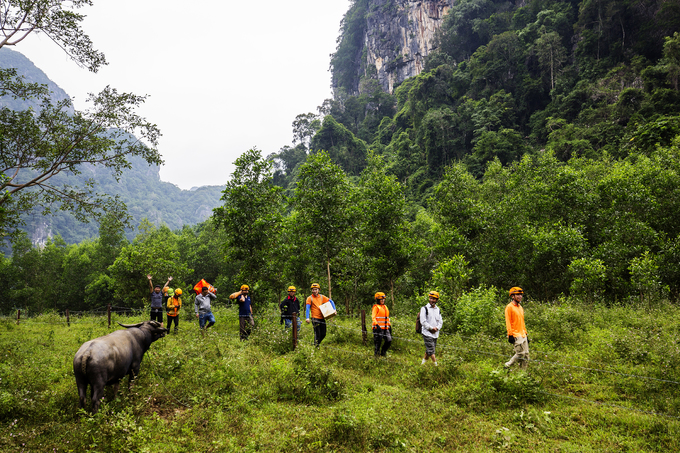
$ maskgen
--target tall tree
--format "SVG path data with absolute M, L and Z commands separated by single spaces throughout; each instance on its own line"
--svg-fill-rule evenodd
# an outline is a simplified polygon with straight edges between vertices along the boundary
M 352 219 L 349 214 L 349 200 L 351 187 L 344 172 L 332 162 L 328 152 L 321 151 L 310 156 L 301 167 L 297 188 L 295 192 L 294 205 L 299 214 L 301 231 L 310 246 L 326 268 L 328 279 L 328 291 L 330 297 L 331 291 L 331 279 L 330 262 L 341 250 L 345 232 L 350 225 Z
M 382 157 L 370 152 L 368 158 L 368 165 L 361 175 L 358 198 L 360 205 L 363 239 L 363 253 L 369 260 L 371 272 L 377 284 L 389 286 L 392 304 L 394 304 L 394 282 L 405 270 L 408 263 L 408 246 L 406 214 L 406 204 L 403 188 L 394 175 L 387 175 Z
M 109 87 L 88 98 L 92 106 L 86 111 L 73 111 L 70 100 L 53 102 L 46 87 L 29 83 L 17 75 L 15 68 L 0 69 L 0 95 L 8 95 L 35 105 L 40 108 L 15 111 L 5 106 L 0 111 L 0 236 L 9 234 L 21 223 L 20 214 L 38 206 L 44 215 L 56 209 L 73 211 L 80 220 L 86 221 L 89 216 L 114 211 L 121 212 L 125 208 L 117 199 L 94 191 L 94 180 L 89 180 L 82 188 L 54 183 L 53 177 L 61 173 L 80 174 L 85 165 L 106 166 L 118 177 L 129 165 L 128 157 L 141 155 L 148 163 L 161 164 L 162 160 L 156 148 L 160 133 L 157 127 L 133 112 L 146 98 L 118 91 Z M 63 50 L 79 65 L 95 72 L 106 62 L 103 54 L 95 49 L 80 25 L 85 16 L 75 12 L 83 6 L 91 5 L 91 0 L 58 1 L 40 0 L 28 2 L 9 0 L 0 3 L 2 14 L 0 47 L 17 45 L 31 33 L 44 33 Z
M 217 227 L 223 229 L 227 235 L 228 259 L 242 263 L 240 278 L 252 282 L 260 278 L 271 283 L 276 279 L 266 272 L 269 254 L 276 245 L 283 221 L 283 196 L 281 187 L 273 185 L 272 162 L 262 157 L 261 152 L 255 148 L 246 152 L 235 161 L 236 167 L 222 195 L 223 206 L 214 209 L 214 220 Z

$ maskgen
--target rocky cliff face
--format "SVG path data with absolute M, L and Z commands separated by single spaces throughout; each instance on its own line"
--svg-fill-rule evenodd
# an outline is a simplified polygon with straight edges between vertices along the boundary
M 366 88 L 371 90 L 375 83 L 364 83 L 369 80 L 377 80 L 384 91 L 392 93 L 395 87 L 405 79 L 417 75 L 423 70 L 425 57 L 434 49 L 435 35 L 442 25 L 445 16 L 452 7 L 455 0 L 354 0 L 343 20 L 338 48 L 331 58 L 332 78 L 336 96 L 343 92 L 352 95 L 360 94 Z
M 424 59 L 433 48 L 433 40 L 436 32 L 439 28 L 445 15 L 454 4 L 454 0 L 425 0 L 419 1 L 397 0 L 369 0 L 364 47 L 366 75 L 373 71 L 384 90 L 391 93 L 395 86 L 407 78 L 417 75 L 423 70 Z

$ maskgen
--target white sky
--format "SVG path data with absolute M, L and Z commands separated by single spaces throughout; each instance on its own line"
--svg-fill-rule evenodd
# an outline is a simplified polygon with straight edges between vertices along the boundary
M 341 19 L 350 6 L 349 0 L 263 0 L 247 2 L 195 0 L 191 2 L 172 0 L 95 0 L 94 5 L 79 11 L 87 16 L 82 25 L 97 48 L 105 54 L 109 64 L 94 74 L 77 66 L 51 41 L 43 35 L 36 35 L 12 48 L 25 55 L 73 98 L 76 109 L 85 109 L 87 93 L 98 92 L 108 84 L 121 91 L 150 96 L 138 112 L 160 128 L 162 135 L 158 148 L 165 161 L 160 178 L 186 189 L 196 186 L 225 184 L 233 170 L 233 161 L 249 148 L 257 147 L 265 156 L 292 142 L 292 122 L 298 114 L 312 112 L 327 98 L 331 97 L 329 65 L 329 55 L 335 51 Z

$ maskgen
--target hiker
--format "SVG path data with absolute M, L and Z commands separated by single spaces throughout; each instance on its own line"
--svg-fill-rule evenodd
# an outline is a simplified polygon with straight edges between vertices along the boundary
M 519 362 L 519 366 L 523 369 L 527 367 L 529 358 L 528 338 L 524 320 L 524 311 L 521 302 L 523 298 L 523 290 L 519 287 L 512 287 L 509 291 L 509 295 L 511 302 L 505 307 L 505 318 L 508 337 L 508 342 L 512 344 L 515 353 L 511 359 L 504 364 L 505 368 L 512 366 L 515 362 Z
M 195 313 L 197 318 L 199 318 L 199 325 L 201 329 L 206 329 L 212 327 L 216 321 L 211 309 L 211 299 L 216 299 L 215 293 L 210 292 L 207 286 L 203 286 L 200 294 L 195 297 Z
M 311 286 L 312 294 L 306 299 L 306 323 L 310 323 L 310 315 L 314 333 L 314 343 L 317 348 L 326 336 L 326 322 L 323 314 L 321 311 L 320 306 L 325 303 L 330 302 L 333 308 L 336 309 L 334 302 L 327 297 L 320 294 L 320 285 L 314 282 Z
M 429 307 L 426 305 L 420 309 L 420 322 L 422 326 L 422 332 L 425 348 L 425 354 L 421 364 L 425 364 L 428 358 L 431 358 L 435 365 L 438 366 L 435 354 L 437 339 L 443 323 L 443 321 L 440 310 L 436 305 L 440 294 L 436 291 L 429 291 Z
M 152 277 L 149 273 L 147 276 L 149 283 L 151 291 L 150 297 L 151 303 L 151 312 L 150 321 L 158 321 L 163 328 L 163 298 L 164 296 L 161 290 L 161 285 L 153 285 L 152 281 Z M 167 287 L 171 280 L 172 282 L 172 277 L 168 277 L 166 284 L 162 286 Z
M 241 341 L 247 340 L 252 328 L 250 327 L 254 326 L 254 322 L 252 314 L 253 313 L 251 299 L 249 295 L 249 286 L 244 284 L 240 286 L 240 291 L 234 293 L 229 296 L 230 299 L 236 299 L 239 305 L 239 328 Z
M 281 301 L 279 306 L 281 313 L 282 324 L 284 321 L 286 330 L 292 326 L 292 322 L 293 314 L 296 314 L 297 318 L 297 330 L 300 331 L 301 325 L 301 320 L 299 314 L 300 303 L 296 296 L 296 286 L 288 286 L 288 295 Z
M 377 292 L 374 297 L 376 301 L 372 309 L 372 328 L 374 340 L 374 357 L 386 356 L 386 352 L 390 348 L 392 341 L 392 332 L 389 314 L 389 310 L 385 303 L 386 295 L 382 292 Z
M 169 296 L 167 302 L 167 328 L 169 333 L 172 324 L 174 321 L 174 333 L 178 333 L 178 320 L 179 318 L 178 314 L 182 304 L 181 296 L 183 291 L 179 288 L 173 290 L 169 288 L 168 293 Z

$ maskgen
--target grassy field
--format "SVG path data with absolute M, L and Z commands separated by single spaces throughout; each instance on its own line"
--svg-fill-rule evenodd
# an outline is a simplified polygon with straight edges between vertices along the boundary
M 318 350 L 311 346 L 312 328 L 303 324 L 299 347 L 294 351 L 274 312 L 262 315 L 249 342 L 239 342 L 236 311 L 227 307 L 215 310 L 217 325 L 203 338 L 189 312 L 180 321 L 180 334 L 169 335 L 153 344 L 142 363 L 141 374 L 129 392 L 125 382 L 113 402 L 109 388 L 101 411 L 93 417 L 79 409 L 71 360 L 82 342 L 109 333 L 106 317 L 73 317 L 70 327 L 55 313 L 16 322 L 6 317 L 0 321 L 0 451 L 51 452 L 389 451 L 531 451 L 535 452 L 680 451 L 680 309 L 669 304 L 652 310 L 635 307 L 584 307 L 576 304 L 529 304 L 525 306 L 532 358 L 528 373 L 502 368 L 512 349 L 505 340 L 501 304 L 496 307 L 490 329 L 466 337 L 445 329 L 437 351 L 440 366 L 420 365 L 423 351 L 422 341 L 413 331 L 413 315 L 392 314 L 395 340 L 387 358 L 373 359 L 371 333 L 364 347 L 359 319 L 341 316 L 331 321 L 328 337 Z M 145 319 L 146 315 L 113 318 L 127 324 Z

